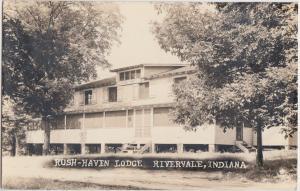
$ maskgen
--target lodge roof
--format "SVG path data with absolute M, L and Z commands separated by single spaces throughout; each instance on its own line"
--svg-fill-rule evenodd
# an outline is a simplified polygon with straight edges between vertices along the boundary
M 175 75 L 188 74 L 195 73 L 196 71 L 196 67 L 194 66 L 187 65 L 189 66 L 184 65 L 186 66 L 184 67 L 183 67 L 169 71 L 164 72 L 150 75 L 144 78 L 146 79 L 150 79 L 162 77 L 174 76 Z
M 120 68 L 110 71 L 119 71 L 136 68 L 143 67 L 141 66 L 148 67 L 174 67 L 180 67 L 173 70 L 168 71 L 150 75 L 143 78 L 147 80 L 162 77 L 174 76 L 175 75 L 188 74 L 196 72 L 196 67 L 184 64 L 139 64 L 141 65 L 137 65 Z M 112 86 L 116 84 L 116 77 L 109 77 L 111 78 L 106 78 L 89 82 L 75 86 L 75 90 L 80 90 L 92 88 L 107 86 Z
M 121 71 L 126 70 L 137 68 L 144 67 L 181 67 L 185 66 L 185 64 L 171 63 L 167 64 L 163 64 L 147 63 L 143 63 L 143 64 L 128 66 L 117 68 L 110 70 L 112 72 L 117 72 Z
M 94 81 L 83 84 L 77 85 L 75 86 L 75 90 L 80 90 L 84 89 L 93 88 L 105 86 L 115 85 L 116 83 L 116 78 L 114 77 L 109 77 L 111 78 L 106 78 L 99 80 Z

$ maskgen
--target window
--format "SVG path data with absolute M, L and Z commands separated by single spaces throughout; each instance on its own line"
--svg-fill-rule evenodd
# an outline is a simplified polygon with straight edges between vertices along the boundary
M 131 127 L 133 127 L 133 110 L 128 110 L 128 125 L 129 129 Z
M 125 72 L 125 80 L 129 80 L 130 78 L 130 72 Z
M 155 127 L 163 126 L 166 127 L 179 126 L 177 125 L 172 121 L 171 116 L 169 113 L 169 112 L 171 108 L 154 108 L 153 115 L 153 122 Z
M 151 135 L 151 127 L 152 123 L 151 125 L 152 122 L 151 109 L 144 109 L 144 114 L 143 118 L 144 116 L 143 122 L 144 120 L 144 125 L 143 123 L 144 127 L 143 136 L 148 137 L 152 136 Z
M 125 78 L 124 74 L 125 76 L 124 72 L 121 72 L 120 75 L 120 81 L 124 81 L 125 79 Z
M 139 84 L 139 98 L 142 99 L 149 98 L 149 82 L 145 82 L 147 83 L 143 83 Z
M 181 77 L 174 78 L 175 85 L 176 84 L 181 83 L 183 81 L 187 79 L 187 77 L 185 76 Z
M 68 115 L 66 118 L 66 128 L 69 129 L 80 129 L 82 124 L 81 125 L 82 118 L 82 114 L 76 114 L 72 115 Z
M 67 106 L 71 106 L 75 105 L 75 101 L 74 96 L 72 96 L 69 102 L 69 105 Z
M 138 70 L 134 70 L 123 72 L 122 71 L 119 75 L 120 79 L 120 81 L 128 80 L 137 79 L 135 78 L 140 78 L 141 71 L 140 69 Z
M 110 87 L 109 89 L 108 87 L 109 93 L 108 97 L 109 99 L 108 98 L 109 102 L 116 102 L 117 100 L 117 87 Z
M 63 116 L 56 116 L 51 122 L 52 128 L 55 129 L 64 129 L 65 127 L 65 117 Z
M 85 115 L 85 119 L 84 124 L 86 129 L 90 129 L 101 128 L 103 127 L 103 113 L 86 113 Z
M 140 78 L 141 70 L 136 70 L 135 72 L 135 76 L 136 78 Z
M 89 90 L 85 91 L 85 105 L 93 104 L 92 103 L 92 90 Z
M 134 70 L 130 72 L 130 79 L 135 79 L 135 71 Z
M 143 119 L 143 110 L 141 109 L 139 110 L 135 110 L 135 119 L 134 117 L 135 123 L 135 136 L 137 137 L 141 137 L 142 135 Z
M 105 128 L 125 128 L 126 126 L 126 111 L 107 111 L 105 114 Z

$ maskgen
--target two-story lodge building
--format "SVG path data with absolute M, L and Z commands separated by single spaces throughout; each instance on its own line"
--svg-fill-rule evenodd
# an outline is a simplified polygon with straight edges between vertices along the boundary
M 248 152 L 256 146 L 256 134 L 252 128 L 248 127 L 238 127 L 225 131 L 216 124 L 207 124 L 195 131 L 186 131 L 180 126 L 172 122 L 169 112 L 174 103 L 174 95 L 172 89 L 173 83 L 179 83 L 195 73 L 197 71 L 192 67 L 181 64 L 141 64 L 110 70 L 116 73 L 116 77 L 99 80 L 75 86 L 75 93 L 74 98 L 70 106 L 66 108 L 63 114 L 56 117 L 52 124 L 50 138 L 50 146 L 53 152 L 67 154 L 82 153 L 82 154 L 127 151 L 133 146 L 136 151 L 143 152 L 147 151 L 154 152 L 181 152 L 218 151 L 227 150 L 235 146 L 244 152 Z M 283 134 L 280 133 L 281 127 L 274 127 L 263 132 L 263 146 L 268 147 L 288 148 L 297 145 L 297 134 L 292 138 L 285 139 Z M 29 154 L 40 154 L 44 138 L 44 133 L 41 125 L 36 124 L 28 129 L 26 136 Z

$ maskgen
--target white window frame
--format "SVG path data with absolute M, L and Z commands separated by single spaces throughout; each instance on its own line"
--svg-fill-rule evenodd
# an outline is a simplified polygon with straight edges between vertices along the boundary
M 83 96 L 84 94 L 84 105 L 90 105 L 94 104 L 92 103 L 93 97 L 94 95 L 92 94 L 94 94 L 93 89 L 86 89 L 82 92 L 84 92 Z M 89 100 L 87 104 L 86 103 L 86 93 L 87 91 L 91 91 L 92 92 L 90 100 L 90 103 Z

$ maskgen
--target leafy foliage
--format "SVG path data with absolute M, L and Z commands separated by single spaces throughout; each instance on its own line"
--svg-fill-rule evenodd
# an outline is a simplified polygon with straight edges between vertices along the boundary
M 13 102 L 6 95 L 2 100 L 2 121 L 1 125 L 2 133 L 2 150 L 5 155 L 5 152 L 9 152 L 11 156 L 15 156 L 17 154 L 24 154 L 25 152 L 26 145 L 25 144 L 25 130 L 26 126 L 30 124 L 32 121 L 31 117 L 27 115 L 22 112 L 22 107 L 19 106 Z
M 74 2 L 23 2 L 23 4 L 16 4 L 6 1 L 7 5 L 4 8 L 3 31 L 3 92 L 11 98 L 22 102 L 25 111 L 39 117 L 43 116 L 54 115 L 63 110 L 71 98 L 73 91 L 73 84 L 82 82 L 96 77 L 96 66 L 108 67 L 109 64 L 105 57 L 108 54 L 113 43 L 118 41 L 120 25 L 122 20 L 117 7 L 111 4 L 104 3 Z
M 109 64 L 106 58 L 114 42 L 118 42 L 119 30 L 121 25 L 122 19 L 116 6 L 107 3 L 103 3 L 56 1 L 11 2 L 5 1 L 4 7 L 3 30 L 3 91 L 4 95 L 8 95 L 11 99 L 21 106 L 23 111 L 33 117 L 39 117 L 45 121 L 44 154 L 49 153 L 50 133 L 49 119 L 62 111 L 67 106 L 73 95 L 73 85 L 96 77 L 96 66 L 108 67 Z
M 234 127 L 239 123 L 245 123 L 255 127 L 259 124 L 263 127 L 269 127 L 277 125 L 285 125 L 290 128 L 287 132 L 291 134 L 296 130 L 297 92 L 297 5 L 289 3 L 226 3 L 209 5 L 204 5 L 200 3 L 184 3 L 182 4 L 166 4 L 158 6 L 158 11 L 165 14 L 163 21 L 154 25 L 154 33 L 162 48 L 178 56 L 181 60 L 186 61 L 198 67 L 198 73 L 196 78 L 189 80 L 183 85 L 175 87 L 175 93 L 177 97 L 177 104 L 175 110 L 175 121 L 193 128 L 209 120 L 215 119 L 226 128 Z
M 185 125 L 187 129 L 196 129 L 202 124 L 213 119 L 225 129 L 244 125 L 254 127 L 257 133 L 257 163 L 259 167 L 263 166 L 262 139 L 262 129 L 282 125 L 287 136 L 292 136 L 297 129 L 297 18 L 298 6 L 294 3 L 215 3 L 209 6 L 199 3 L 183 3 L 181 4 L 167 4 L 157 6 L 158 13 L 165 13 L 162 23 L 154 23 L 154 32 L 157 39 L 163 49 L 177 55 L 180 59 L 198 67 L 198 73 L 196 78 L 174 88 L 177 100 L 174 112 L 175 116 L 175 121 Z

